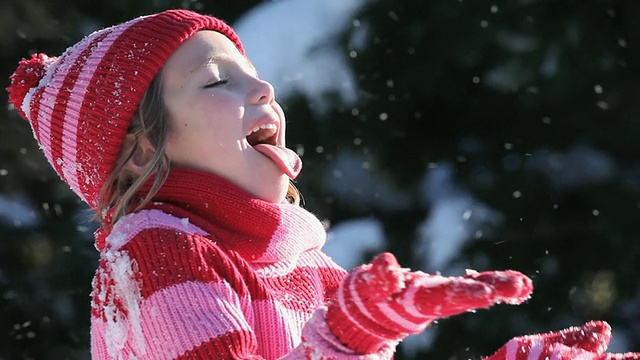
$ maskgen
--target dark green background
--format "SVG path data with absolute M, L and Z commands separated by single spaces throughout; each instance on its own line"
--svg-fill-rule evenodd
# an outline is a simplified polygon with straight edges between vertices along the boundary
M 387 244 L 403 264 L 416 267 L 421 262 L 411 249 L 420 223 L 429 215 L 430 208 L 418 199 L 422 179 L 429 164 L 452 164 L 456 182 L 475 198 L 505 216 L 501 226 L 465 246 L 457 261 L 480 270 L 514 268 L 532 277 L 536 287 L 533 299 L 518 307 L 503 306 L 438 322 L 434 345 L 415 359 L 467 359 L 489 354 L 513 336 L 561 328 L 593 319 L 607 319 L 614 327 L 614 333 L 627 340 L 619 349 L 640 351 L 640 247 L 637 240 L 640 234 L 640 89 L 639 84 L 640 0 L 518 0 L 506 1 L 464 0 L 421 1 L 381 0 L 369 2 L 356 17 L 370 26 L 365 45 L 349 63 L 355 71 L 360 92 L 356 105 L 336 106 L 319 116 L 301 96 L 286 101 L 290 146 L 303 146 L 305 168 L 297 183 L 304 195 L 307 208 L 333 224 L 356 217 L 374 217 L 383 223 Z M 0 119 L 0 195 L 24 200 L 42 220 L 34 225 L 0 221 L 0 359 L 88 359 L 89 301 L 90 284 L 97 258 L 84 205 L 60 182 L 39 151 L 28 126 L 8 105 L 4 95 Z M 231 22 L 260 1 L 155 1 L 5 0 L 0 3 L 0 86 L 4 88 L 19 59 L 37 51 L 57 55 L 97 25 L 108 25 L 167 8 L 188 7 L 211 13 Z M 403 210 L 377 205 L 354 206 L 353 197 L 331 195 L 326 174 L 340 150 L 366 158 L 373 173 L 413 198 Z M 578 149 L 592 149 L 609 159 L 610 171 L 603 177 L 591 176 L 580 162 L 565 162 L 563 155 Z M 344 54 L 351 52 L 347 39 L 354 28 L 348 27 L 342 37 Z M 538 154 L 549 154 L 547 163 L 531 164 Z M 568 174 L 579 180 L 569 187 L 561 184 Z M 515 48 L 507 44 L 516 36 L 525 47 Z M 493 82 L 496 68 L 505 76 Z M 409 359 L 400 349 L 396 358 Z M 322 145 L 324 152 L 309 151 Z

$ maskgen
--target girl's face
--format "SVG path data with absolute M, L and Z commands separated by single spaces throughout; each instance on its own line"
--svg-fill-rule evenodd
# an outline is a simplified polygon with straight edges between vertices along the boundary
M 287 191 L 289 178 L 295 178 L 300 171 L 301 163 L 299 157 L 292 151 L 285 148 L 285 119 L 281 108 L 275 100 L 273 86 L 258 77 L 254 68 L 229 39 L 216 31 L 199 31 L 187 40 L 171 55 L 162 70 L 162 92 L 169 116 L 169 127 L 166 152 L 173 166 L 192 168 L 209 172 L 230 180 L 258 198 L 271 202 L 278 203 L 283 201 Z

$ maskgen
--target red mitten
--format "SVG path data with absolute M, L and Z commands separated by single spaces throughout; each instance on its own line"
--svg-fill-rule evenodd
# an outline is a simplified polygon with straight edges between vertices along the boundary
M 579 327 L 572 327 L 561 331 L 517 337 L 509 341 L 492 356 L 484 358 L 482 360 L 543 360 L 547 359 L 560 360 L 573 360 L 577 359 L 586 360 L 625 360 L 640 359 L 640 353 L 627 353 L 621 354 L 605 353 L 611 337 L 611 328 L 606 322 L 594 321 Z
M 528 299 L 533 287 L 530 279 L 524 275 L 515 271 L 478 273 L 474 272 L 462 277 L 446 277 L 411 271 L 400 267 L 393 255 L 389 253 L 383 253 L 375 258 L 371 263 L 354 268 L 344 279 L 334 299 L 329 303 L 326 315 L 327 324 L 336 337 L 344 344 L 359 353 L 366 354 L 376 352 L 386 341 L 399 341 L 408 335 L 421 332 L 434 320 L 475 309 L 488 307 L 499 302 L 518 304 Z

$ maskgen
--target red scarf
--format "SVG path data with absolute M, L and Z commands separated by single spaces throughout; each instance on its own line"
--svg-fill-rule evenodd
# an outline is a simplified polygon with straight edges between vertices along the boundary
M 211 238 L 222 248 L 236 251 L 249 262 L 272 262 L 292 258 L 306 249 L 322 247 L 326 238 L 323 226 L 315 216 L 299 206 L 288 204 L 276 204 L 267 202 L 254 197 L 241 188 L 225 179 L 209 173 L 190 169 L 172 169 L 163 185 L 146 209 L 159 209 L 176 217 L 186 219 L 210 234 Z M 101 251 L 104 247 L 104 240 L 111 230 L 103 227 L 96 235 L 96 244 Z M 146 194 L 154 181 L 150 180 L 142 187 L 141 194 Z

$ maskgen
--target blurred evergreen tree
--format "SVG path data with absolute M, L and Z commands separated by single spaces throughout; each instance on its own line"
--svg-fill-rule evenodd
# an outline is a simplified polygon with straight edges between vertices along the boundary
M 389 248 L 406 266 L 429 267 L 416 244 L 423 240 L 418 229 L 433 210 L 424 198 L 424 178 L 427 171 L 451 165 L 456 183 L 476 199 L 503 215 L 501 224 L 490 231 L 475 234 L 448 268 L 469 267 L 479 270 L 514 268 L 533 277 L 536 288 L 533 299 L 518 307 L 501 306 L 435 323 L 433 345 L 411 355 L 401 347 L 397 359 L 467 359 L 489 354 L 514 335 L 558 329 L 596 318 L 608 320 L 627 341 L 624 348 L 640 351 L 639 295 L 640 247 L 636 244 L 639 228 L 640 149 L 639 52 L 640 28 L 635 20 L 640 14 L 640 3 L 632 0 L 560 1 L 521 0 L 517 1 L 428 1 L 372 0 L 365 6 L 343 38 L 344 51 L 357 75 L 360 97 L 354 106 L 336 106 L 324 114 L 316 114 L 303 98 L 291 99 L 285 104 L 289 120 L 289 144 L 303 146 L 305 167 L 298 184 L 305 197 L 306 207 L 334 223 L 356 217 L 371 216 L 383 221 Z M 40 153 L 25 122 L 7 107 L 0 111 L 0 208 L 2 215 L 0 222 L 0 359 L 88 359 L 89 298 L 90 283 L 97 260 L 85 207 L 58 179 Z M 214 14 L 231 22 L 260 1 L 113 1 L 109 2 L 13 0 L 4 5 L 0 18 L 0 84 L 4 88 L 19 59 L 35 51 L 57 54 L 92 30 L 141 15 L 174 7 L 186 7 Z M 360 187 L 351 183 L 342 197 L 330 188 L 331 178 L 342 176 L 331 167 L 342 154 L 352 154 L 370 174 L 398 192 L 397 205 L 372 201 L 358 203 Z M 349 39 L 364 27 L 366 35 L 364 46 L 354 48 Z M 28 217 L 18 217 L 21 209 L 31 209 Z
M 416 251 L 420 226 L 431 210 L 421 197 L 426 169 L 452 165 L 455 171 L 454 181 L 478 200 L 503 215 L 502 224 L 492 232 L 474 234 L 452 265 L 482 270 L 514 268 L 529 274 L 537 285 L 532 300 L 520 307 L 498 307 L 449 319 L 437 324 L 433 346 L 413 355 L 417 359 L 467 359 L 489 354 L 514 335 L 559 329 L 595 318 L 609 320 L 626 350 L 640 347 L 638 272 L 640 268 L 638 180 L 639 131 L 638 70 L 640 27 L 631 20 L 640 13 L 640 5 L 632 1 L 435 1 L 413 2 L 378 0 L 366 7 L 354 22 L 354 28 L 366 26 L 369 34 L 362 50 L 345 46 L 359 79 L 360 101 L 353 109 L 335 108 L 309 135 L 307 123 L 289 127 L 306 144 L 323 145 L 323 152 L 305 156 L 306 169 L 301 178 L 301 189 L 325 217 L 334 221 L 368 215 L 383 220 L 389 248 L 400 257 L 401 263 L 424 266 L 424 254 Z M 414 201 L 400 210 L 386 206 L 354 207 L 352 199 L 335 198 L 325 183 L 317 183 L 340 151 L 361 154 L 362 165 L 397 188 L 414 195 Z M 459 218 L 475 215 L 462 209 Z M 411 358 L 401 350 L 398 359 Z

